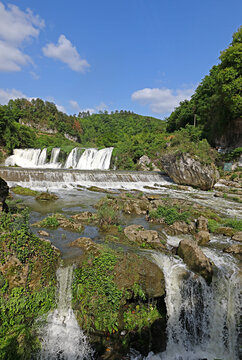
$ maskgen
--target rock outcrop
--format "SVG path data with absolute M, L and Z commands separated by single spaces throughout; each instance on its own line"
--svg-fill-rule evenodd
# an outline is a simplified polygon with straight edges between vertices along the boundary
M 216 165 L 203 165 L 200 161 L 193 158 L 187 152 L 186 154 L 180 153 L 171 153 L 163 156 L 161 160 L 162 165 L 164 169 L 171 178 L 176 184 L 186 185 L 190 185 L 199 188 L 203 190 L 210 190 L 219 179 L 219 174 L 215 166 Z
M 204 277 L 207 282 L 210 283 L 212 279 L 213 271 L 213 264 L 206 256 L 198 246 L 193 241 L 185 239 L 180 241 L 177 251 L 177 253 L 184 261 L 187 265 L 189 269 L 199 274 Z
M 149 245 L 153 248 L 161 249 L 165 250 L 166 246 L 161 242 L 165 241 L 157 231 L 153 230 L 145 230 L 143 226 L 134 224 L 125 228 L 124 231 L 125 236 L 131 241 L 141 245 L 144 243 L 145 245 Z
M 9 187 L 7 183 L 4 179 L 0 178 L 0 201 L 2 204 L 2 211 L 8 212 L 6 211 L 8 211 L 8 207 L 5 201 L 6 201 L 6 199 L 9 193 Z

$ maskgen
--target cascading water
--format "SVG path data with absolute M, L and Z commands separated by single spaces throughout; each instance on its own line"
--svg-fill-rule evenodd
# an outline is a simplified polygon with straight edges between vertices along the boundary
M 58 160 L 60 152 L 60 148 L 53 148 L 51 152 L 50 165 L 53 165 L 53 167 L 60 167 L 61 165 L 62 164 L 58 163 Z
M 108 170 L 110 166 L 111 159 L 113 148 L 112 147 L 99 150 L 93 148 L 87 149 L 81 155 L 81 148 L 74 148 L 70 153 L 67 158 L 65 163 L 64 168 L 68 169 L 68 168 L 84 170 Z M 7 158 L 5 162 L 5 166 L 14 166 L 16 165 L 25 168 L 57 168 L 62 166 L 58 161 L 60 150 L 59 148 L 53 148 L 51 154 L 51 158 L 49 164 L 47 161 L 47 149 L 28 149 L 15 149 L 12 155 Z
M 153 256 L 156 262 L 162 269 L 164 273 L 166 285 L 166 303 L 168 320 L 167 321 L 167 347 L 164 353 L 156 354 L 150 353 L 146 359 L 153 360 L 213 360 L 217 359 L 226 360 L 236 360 L 239 358 L 238 351 L 238 329 L 240 304 L 239 299 L 239 279 L 238 275 L 239 269 L 235 261 L 231 256 L 224 254 L 218 254 L 208 248 L 205 252 L 210 259 L 214 261 L 217 269 L 210 286 L 206 283 L 204 279 L 187 270 L 185 265 L 181 260 L 162 254 L 155 253 Z M 140 355 L 131 359 L 141 359 Z
M 72 289 L 71 290 L 72 283 L 73 269 L 72 265 L 64 268 L 59 268 L 57 272 L 58 288 L 58 300 L 57 309 L 48 316 L 47 325 L 43 330 L 42 350 L 38 360 L 91 360 L 93 357 L 93 351 L 89 345 L 86 337 L 79 327 L 73 311 L 71 307 Z
M 75 169 L 76 168 L 81 155 L 81 149 L 79 148 L 75 148 L 71 150 L 70 154 L 69 154 L 65 163 L 64 168 L 71 168 Z

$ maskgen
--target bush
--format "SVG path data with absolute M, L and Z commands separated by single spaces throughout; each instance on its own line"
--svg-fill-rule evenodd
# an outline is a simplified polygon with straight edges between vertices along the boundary
M 113 225 L 118 224 L 118 212 L 108 205 L 108 203 L 104 203 L 98 210 L 98 217 L 100 225 Z
M 191 214 L 187 211 L 182 212 L 178 212 L 178 208 L 176 207 L 170 207 L 158 206 L 157 210 L 150 212 L 150 217 L 153 218 L 158 219 L 163 218 L 165 222 L 169 225 L 172 225 L 174 222 L 179 221 L 184 221 L 187 223 L 189 223 L 189 218 Z

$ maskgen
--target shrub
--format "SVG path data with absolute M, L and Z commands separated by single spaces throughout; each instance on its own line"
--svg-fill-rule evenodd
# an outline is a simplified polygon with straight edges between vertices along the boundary
M 118 224 L 118 212 L 111 207 L 108 203 L 104 202 L 100 207 L 98 210 L 98 215 L 99 223 L 102 225 L 111 225 Z
M 178 208 L 176 207 L 172 207 L 158 206 L 157 210 L 150 212 L 150 217 L 153 218 L 158 219 L 163 218 L 165 222 L 169 225 L 172 225 L 174 222 L 179 221 L 185 221 L 186 223 L 190 223 L 189 222 L 190 213 L 187 211 L 182 212 L 178 212 Z

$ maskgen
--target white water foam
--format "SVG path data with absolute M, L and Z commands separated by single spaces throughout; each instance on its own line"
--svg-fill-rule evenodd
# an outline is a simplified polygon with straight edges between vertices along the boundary
M 71 266 L 64 268 L 59 268 L 57 272 L 58 286 L 59 284 L 58 293 L 58 304 L 57 309 L 48 316 L 47 325 L 43 330 L 42 350 L 38 360 L 91 360 L 93 357 L 93 352 L 88 343 L 87 338 L 79 327 L 73 311 L 71 307 L 71 299 L 72 293 L 71 289 L 72 281 L 73 267 Z
M 166 304 L 168 320 L 167 321 L 167 347 L 164 353 L 156 354 L 150 353 L 145 360 L 212 360 L 216 359 L 231 360 L 239 360 L 238 347 L 238 330 L 240 306 L 239 297 L 239 269 L 232 257 L 215 252 L 215 250 L 206 249 L 205 252 L 207 256 L 213 260 L 217 268 L 211 285 L 209 286 L 204 279 L 187 270 L 183 262 L 179 259 L 162 254 L 155 253 L 153 256 L 156 262 L 162 269 L 164 273 L 166 285 Z M 142 359 L 142 355 L 130 357 L 134 360 Z
M 110 166 L 111 159 L 113 148 L 112 147 L 99 150 L 92 148 L 86 149 L 81 156 L 81 148 L 74 148 L 70 153 L 67 158 L 65 163 L 64 168 L 70 168 L 84 170 L 108 170 Z M 51 154 L 50 162 L 47 162 L 47 150 L 46 148 L 41 151 L 41 149 L 14 149 L 13 154 L 7 158 L 5 162 L 5 166 L 19 166 L 25 168 L 58 168 L 62 166 L 58 161 L 60 150 L 59 148 L 53 148 Z

